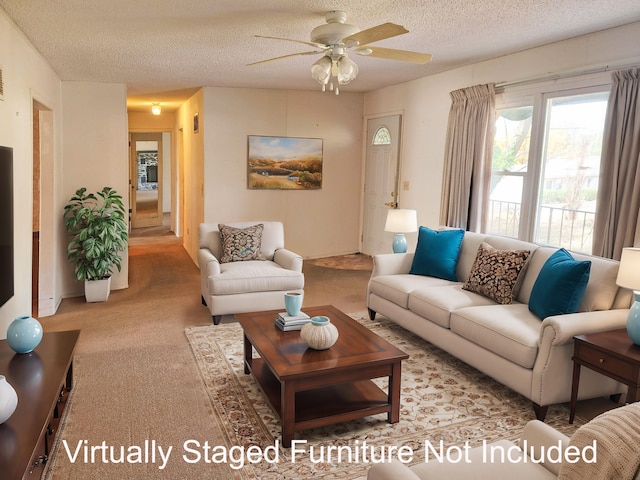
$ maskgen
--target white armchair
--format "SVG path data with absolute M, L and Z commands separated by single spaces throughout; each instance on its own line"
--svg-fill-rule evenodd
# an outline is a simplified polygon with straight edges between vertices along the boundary
M 263 260 L 250 260 L 221 263 L 223 256 L 222 240 L 218 224 L 202 223 L 199 227 L 199 244 L 198 263 L 201 274 L 201 291 L 203 304 L 209 308 L 214 324 L 219 324 L 222 315 L 274 309 L 284 308 L 284 292 L 303 292 L 304 278 L 302 271 L 303 260 L 301 256 L 284 248 L 284 230 L 281 222 L 243 222 L 241 223 L 224 223 L 228 226 L 243 229 L 260 224 L 264 225 L 262 235 L 260 250 Z

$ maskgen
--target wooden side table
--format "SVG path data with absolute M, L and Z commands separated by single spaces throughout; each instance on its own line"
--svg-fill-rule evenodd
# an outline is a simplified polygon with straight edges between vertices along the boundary
M 633 403 L 639 398 L 640 382 L 640 346 L 633 344 L 627 333 L 626 329 L 619 329 L 591 334 L 574 336 L 574 353 L 572 360 L 574 361 L 569 423 L 573 423 L 575 415 L 580 375 L 580 367 L 584 366 L 628 386 L 627 403 Z

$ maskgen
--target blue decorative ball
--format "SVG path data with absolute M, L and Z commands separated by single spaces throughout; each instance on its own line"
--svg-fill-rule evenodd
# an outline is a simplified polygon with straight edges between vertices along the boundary
M 16 352 L 20 354 L 28 353 L 34 350 L 42 340 L 43 334 L 43 330 L 39 321 L 32 317 L 28 316 L 21 316 L 12 321 L 7 330 L 7 341 L 10 347 Z

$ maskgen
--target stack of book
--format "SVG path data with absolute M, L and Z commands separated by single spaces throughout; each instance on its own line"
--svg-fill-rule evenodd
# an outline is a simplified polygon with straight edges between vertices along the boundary
M 305 324 L 310 322 L 310 317 L 306 313 L 302 312 L 295 316 L 290 316 L 285 312 L 280 312 L 275 320 L 275 324 L 283 331 L 297 330 L 301 330 Z

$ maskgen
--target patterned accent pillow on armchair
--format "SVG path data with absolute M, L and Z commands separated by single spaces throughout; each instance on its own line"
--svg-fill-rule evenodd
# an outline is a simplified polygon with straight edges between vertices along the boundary
M 220 232 L 222 244 L 222 256 L 220 260 L 221 263 L 254 260 L 264 260 L 261 251 L 262 236 L 264 225 L 262 224 L 253 225 L 246 228 L 238 228 L 220 224 L 218 226 Z

